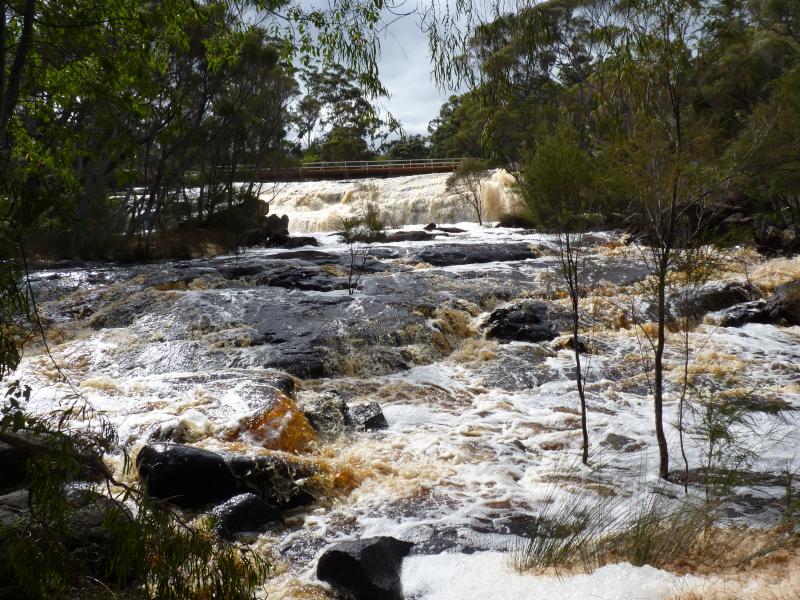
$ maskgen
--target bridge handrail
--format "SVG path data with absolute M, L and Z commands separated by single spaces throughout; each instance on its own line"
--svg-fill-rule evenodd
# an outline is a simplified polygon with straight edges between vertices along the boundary
M 439 158 L 437 159 L 404 159 L 361 161 L 332 161 L 303 163 L 281 167 L 261 167 L 246 164 L 236 165 L 237 169 L 247 170 L 252 169 L 262 172 L 278 172 L 290 170 L 309 171 L 315 171 L 331 169 L 360 170 L 365 170 L 385 168 L 408 168 L 429 166 L 444 167 L 457 167 L 465 158 Z M 228 165 L 218 167 L 222 172 L 231 170 L 232 166 Z

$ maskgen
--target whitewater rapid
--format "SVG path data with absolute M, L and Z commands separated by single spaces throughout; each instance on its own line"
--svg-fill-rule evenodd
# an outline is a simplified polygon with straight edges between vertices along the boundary
M 383 178 L 331 181 L 312 181 L 266 184 L 259 197 L 270 205 L 270 213 L 289 216 L 290 232 L 319 232 L 336 230 L 341 219 L 355 214 L 364 208 L 366 203 L 376 203 L 388 226 L 395 227 L 413 224 L 472 222 L 477 220 L 474 210 L 459 194 L 447 189 L 447 179 L 449 175 L 445 173 Z M 521 211 L 520 200 L 512 189 L 513 179 L 506 171 L 496 170 L 491 172 L 481 190 L 482 201 L 485 207 L 484 220 L 497 222 L 503 215 L 516 214 Z
M 317 355 L 298 353 L 319 330 L 342 344 L 320 358 L 326 374 L 298 379 L 298 398 L 333 390 L 351 402 L 379 402 L 389 429 L 350 435 L 293 454 L 312 463 L 331 477 L 331 495 L 286 515 L 286 526 L 245 538 L 274 561 L 275 574 L 264 589 L 270 599 L 331 598 L 329 590 L 315 579 L 315 562 L 329 545 L 349 538 L 390 535 L 416 543 L 416 552 L 405 560 L 402 577 L 407 596 L 416 600 L 498 600 L 524 598 L 672 599 L 679 592 L 716 584 L 708 579 L 676 575 L 648 567 L 609 565 L 592 573 L 559 578 L 516 571 L 511 561 L 546 503 L 568 497 L 584 485 L 623 504 L 656 483 L 652 402 L 639 361 L 641 347 L 623 316 L 628 309 L 647 310 L 637 283 L 643 275 L 636 248 L 621 245 L 617 233 L 598 233 L 592 241 L 595 292 L 584 300 L 596 350 L 590 357 L 588 391 L 591 467 L 579 465 L 578 401 L 572 378 L 574 357 L 563 341 L 501 344 L 483 337 L 481 324 L 489 312 L 512 298 L 533 297 L 564 304 L 552 237 L 521 230 L 488 228 L 462 221 L 461 232 L 424 241 L 383 244 L 374 250 L 384 264 L 364 276 L 363 287 L 350 297 L 347 291 L 274 287 L 290 263 L 316 276 L 340 277 L 347 250 L 333 234 L 314 233 L 320 246 L 288 254 L 280 249 L 249 249 L 243 256 L 122 268 L 110 265 L 38 272 L 34 281 L 50 331 L 52 356 L 69 380 L 116 429 L 134 454 L 163 423 L 183 423 L 195 445 L 218 451 L 268 453 L 246 440 L 229 441 L 223 434 L 251 410 L 254 391 L 275 365 L 285 370 Z M 789 409 L 779 416 L 757 412 L 754 428 L 741 434 L 758 453 L 757 469 L 772 473 L 798 468 L 800 389 L 800 328 L 758 324 L 726 329 L 707 321 L 692 333 L 693 371 L 784 402 Z M 26 351 L 19 373 L 34 389 L 31 408 L 45 414 L 74 395 L 43 351 Z M 515 244 L 536 249 L 534 258 L 434 266 L 419 258 L 460 248 L 493 248 Z M 733 523 L 765 524 L 776 518 L 783 489 L 766 486 L 746 490 Z M 799 261 L 783 263 L 751 257 L 750 278 L 770 288 L 798 273 Z M 672 456 L 677 456 L 677 401 L 670 396 L 664 409 Z M 399 194 L 384 207 L 408 218 L 409 199 Z M 690 460 L 696 465 L 705 448 L 692 437 L 688 447 Z M 668 362 L 679 364 L 679 339 L 672 337 Z M 312 206 L 304 223 L 325 223 Z M 246 278 L 258 268 L 274 269 L 263 279 Z M 329 218 L 341 199 L 319 208 Z M 731 266 L 719 279 L 742 278 Z M 320 270 L 309 261 L 329 257 Z M 434 220 L 431 213 L 420 213 L 419 222 Z M 110 457 L 113 467 L 121 469 L 121 457 Z

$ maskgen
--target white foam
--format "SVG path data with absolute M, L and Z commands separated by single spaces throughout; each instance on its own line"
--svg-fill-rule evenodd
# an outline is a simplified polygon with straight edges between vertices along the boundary
M 700 581 L 696 578 L 675 575 L 650 567 L 635 567 L 628 564 L 607 565 L 589 574 L 581 574 L 560 578 L 553 576 L 539 576 L 519 573 L 511 567 L 508 554 L 496 552 L 478 552 L 471 554 L 450 553 L 433 556 L 413 556 L 405 559 L 402 574 L 404 595 L 425 600 L 624 600 L 659 600 L 668 598 Z

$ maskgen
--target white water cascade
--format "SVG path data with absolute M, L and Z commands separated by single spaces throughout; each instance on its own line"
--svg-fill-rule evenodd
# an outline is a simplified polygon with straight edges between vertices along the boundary
M 441 223 L 453 223 L 477 220 L 474 211 L 457 193 L 446 190 L 447 173 L 384 178 L 331 181 L 310 181 L 270 184 L 262 189 L 261 198 L 270 204 L 270 214 L 288 215 L 291 232 L 315 232 L 336 230 L 341 218 L 354 215 L 369 202 L 376 203 L 388 226 L 395 227 L 414 224 Z M 497 221 L 503 214 L 517 214 L 522 210 L 520 200 L 512 189 L 513 177 L 503 170 L 494 170 L 488 177 L 482 189 L 485 221 Z

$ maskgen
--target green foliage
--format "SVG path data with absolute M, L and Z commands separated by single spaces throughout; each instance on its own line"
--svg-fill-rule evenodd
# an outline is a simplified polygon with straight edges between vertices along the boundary
M 0 587 L 22 598 L 102 598 L 110 594 L 126 598 L 187 600 L 213 598 L 250 600 L 269 571 L 269 563 L 245 547 L 224 542 L 201 526 L 189 525 L 169 506 L 148 498 L 140 489 L 116 482 L 103 462 L 102 456 L 115 448 L 117 442 L 114 429 L 92 417 L 91 409 L 79 398 L 52 418 L 33 417 L 25 407 L 31 389 L 12 383 L 5 398 L 0 419 L 0 440 L 27 453 L 27 507 L 13 521 L 0 524 Z M 91 425 L 79 430 L 62 430 L 69 415 L 81 411 Z
M 366 263 L 370 255 L 370 245 L 385 239 L 385 223 L 378 208 L 377 201 L 378 191 L 374 188 L 359 189 L 357 193 L 367 194 L 367 199 L 362 210 L 352 216 L 342 218 L 339 223 L 339 236 L 342 242 L 347 245 L 349 260 L 347 280 L 347 287 L 349 295 L 353 295 L 364 272 Z
M 487 162 L 474 159 L 466 159 L 461 161 L 456 169 L 448 178 L 446 182 L 446 189 L 459 195 L 464 205 L 472 209 L 479 224 L 482 225 L 485 211 L 485 183 L 489 175 Z
M 562 123 L 552 133 L 539 139 L 535 151 L 525 157 L 518 186 L 529 213 L 536 224 L 543 229 L 555 230 L 563 233 L 584 231 L 591 226 L 597 211 L 596 191 L 594 187 L 594 163 L 591 156 L 580 145 L 575 132 L 569 125 Z
M 432 158 L 428 138 L 417 134 L 416 135 L 404 136 L 398 139 L 385 143 L 381 149 L 386 157 L 390 159 L 399 160 L 417 159 Z

